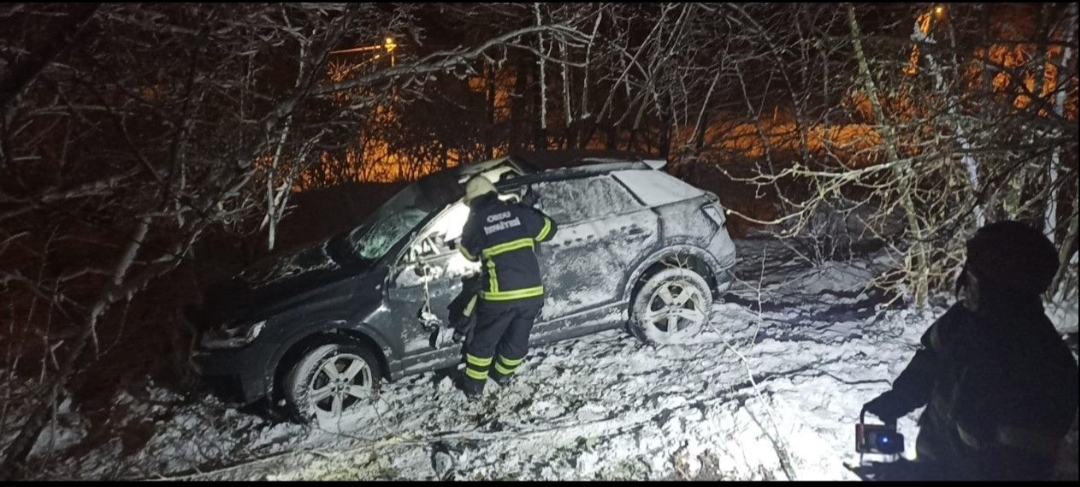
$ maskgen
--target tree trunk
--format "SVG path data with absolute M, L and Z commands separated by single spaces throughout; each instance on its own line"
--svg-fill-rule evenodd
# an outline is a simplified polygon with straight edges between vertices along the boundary
M 486 109 L 487 126 L 484 134 L 485 157 L 489 160 L 494 158 L 494 141 L 496 128 L 497 94 L 497 71 L 495 66 L 489 63 L 485 63 L 487 78 Z
M 25 462 L 42 430 L 46 425 L 55 405 L 59 403 L 68 392 L 87 345 L 94 336 L 98 322 L 111 304 L 124 296 L 117 291 L 123 284 L 129 269 L 134 262 L 149 229 L 150 221 L 149 217 L 140 217 L 131 239 L 113 270 L 112 286 L 101 293 L 91 307 L 83 326 L 73 344 L 70 352 L 60 367 L 43 397 L 39 397 L 37 405 L 7 450 L 7 455 L 0 467 L 0 480 L 13 480 L 21 478 L 24 474 Z
M 580 112 L 578 118 L 579 122 L 576 127 L 579 137 L 576 143 L 576 147 L 588 147 L 596 128 L 596 115 L 591 112 L 591 104 L 589 101 L 589 90 L 592 49 L 603 17 L 602 11 L 599 11 L 587 46 L 585 55 L 582 79 L 582 86 L 579 107 Z
M 538 52 L 542 53 L 537 58 L 539 77 L 538 87 L 539 89 L 539 132 L 537 138 L 537 151 L 544 151 L 547 147 L 547 128 L 546 124 L 547 114 L 546 81 L 545 60 L 542 54 L 546 54 L 544 48 L 544 40 L 542 32 L 537 34 L 538 44 Z M 540 7 L 539 3 L 533 3 L 537 26 L 543 25 Z
M 1077 28 L 1078 13 L 1076 3 L 1068 4 L 1065 32 L 1063 36 L 1064 45 L 1060 64 L 1058 68 L 1055 89 L 1056 90 L 1053 107 L 1054 113 L 1059 117 L 1064 118 L 1064 109 L 1068 92 L 1067 85 L 1070 81 L 1068 66 L 1071 56 Z M 1048 173 L 1049 187 L 1045 217 L 1046 233 L 1050 238 L 1056 242 L 1055 235 L 1060 232 L 1055 232 L 1058 224 L 1058 216 L 1057 212 L 1058 194 L 1054 191 L 1061 166 L 1061 148 L 1058 144 L 1052 152 Z M 1064 245 L 1070 243 L 1069 238 L 1075 238 L 1075 214 L 1070 225 L 1070 237 L 1062 241 Z M 1062 260 L 1060 265 L 1065 266 L 1068 261 Z M 1060 136 L 1060 128 L 1056 130 L 1058 134 L 1057 140 Z M 1062 245 L 1062 249 L 1068 246 Z M 1068 255 L 1062 258 L 1067 259 Z
M 572 104 L 571 91 L 572 85 L 568 62 L 569 52 L 564 43 L 560 43 L 562 61 L 563 59 L 561 72 L 563 89 L 565 147 L 568 149 L 576 149 L 576 133 L 575 135 L 576 119 Z
M 1077 289 L 1062 289 L 1065 279 L 1070 268 L 1075 269 L 1075 263 L 1071 263 L 1071 259 L 1078 249 L 1078 219 L 1078 215 L 1075 210 L 1070 219 L 1070 223 L 1059 252 L 1059 269 L 1047 293 L 1048 296 L 1053 297 L 1058 293 L 1062 291 L 1070 291 L 1075 296 Z
M 924 307 L 928 293 L 928 279 L 929 271 L 926 260 L 926 252 L 922 232 L 911 195 L 911 184 L 914 177 L 910 164 L 897 165 L 893 170 L 901 206 L 905 212 L 907 228 L 913 240 L 909 255 L 912 262 L 906 263 L 908 279 L 912 286 L 912 293 L 916 307 Z M 895 164 L 900 160 L 897 153 L 895 132 L 884 116 L 877 90 L 862 47 L 859 29 L 853 5 L 848 2 L 845 6 L 851 34 L 851 38 L 858 64 L 858 68 L 871 105 L 872 112 L 876 122 L 883 134 L 887 163 Z
M 514 96 L 511 97 L 510 106 L 509 148 L 511 152 L 519 150 L 524 146 L 525 142 L 518 135 L 528 130 L 530 126 L 528 122 L 531 118 L 528 113 L 528 93 L 527 89 L 529 74 L 529 65 L 522 56 L 516 64 L 514 84 Z
M 671 119 L 670 115 L 665 115 L 661 121 L 660 134 L 658 145 L 659 154 L 665 161 L 668 157 L 670 152 L 670 147 L 671 139 L 670 141 L 671 129 Z

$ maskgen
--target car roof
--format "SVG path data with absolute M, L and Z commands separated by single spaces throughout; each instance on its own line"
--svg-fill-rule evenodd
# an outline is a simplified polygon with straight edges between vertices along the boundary
M 658 170 L 666 166 L 666 161 L 630 153 L 613 151 L 547 151 L 540 153 L 528 153 L 512 154 L 506 158 L 525 170 L 517 177 L 499 180 L 495 185 L 499 188 L 507 188 L 544 181 L 573 179 L 608 174 L 616 171 L 631 170 Z
M 662 201 L 667 202 L 695 197 L 699 190 L 687 192 L 687 187 L 670 188 L 673 183 L 664 179 L 678 180 L 662 171 L 667 161 L 629 152 L 588 150 L 558 150 L 554 151 L 512 153 L 506 156 L 456 167 L 444 173 L 457 179 L 459 192 L 468 178 L 481 175 L 490 180 L 500 192 L 506 191 L 517 192 L 522 186 L 538 183 L 572 180 L 607 175 L 617 176 L 640 199 L 646 194 L 664 194 Z M 671 198 L 672 191 L 687 194 L 687 198 Z M 666 189 L 648 189 L 655 185 Z M 653 175 L 661 180 L 653 180 Z
M 607 166 L 617 166 L 621 168 L 626 165 L 637 166 L 643 164 L 649 167 L 660 168 L 667 164 L 665 160 L 633 152 L 609 150 L 558 150 L 554 151 L 528 152 L 512 153 L 509 157 L 520 164 L 528 167 L 533 172 L 573 168 Z

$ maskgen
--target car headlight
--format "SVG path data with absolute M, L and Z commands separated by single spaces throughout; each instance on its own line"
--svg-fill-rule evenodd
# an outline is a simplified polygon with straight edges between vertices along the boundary
M 259 335 L 265 326 L 266 320 L 255 322 L 239 322 L 241 323 L 228 322 L 221 326 L 210 329 L 203 334 L 200 344 L 203 348 L 213 349 L 230 348 L 236 348 L 244 346 L 255 340 Z

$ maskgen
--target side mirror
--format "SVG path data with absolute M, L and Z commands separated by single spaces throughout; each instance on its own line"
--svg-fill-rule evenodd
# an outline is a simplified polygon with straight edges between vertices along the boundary
M 428 267 L 425 263 L 421 261 L 417 261 L 417 263 L 413 267 L 414 273 L 419 277 L 423 277 L 427 276 L 428 272 Z

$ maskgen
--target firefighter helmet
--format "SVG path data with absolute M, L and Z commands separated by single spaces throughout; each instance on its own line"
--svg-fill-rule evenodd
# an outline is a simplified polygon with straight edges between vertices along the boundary
M 467 181 L 465 188 L 465 203 L 468 204 L 474 200 L 485 194 L 497 191 L 489 179 L 481 175 L 477 175 Z

